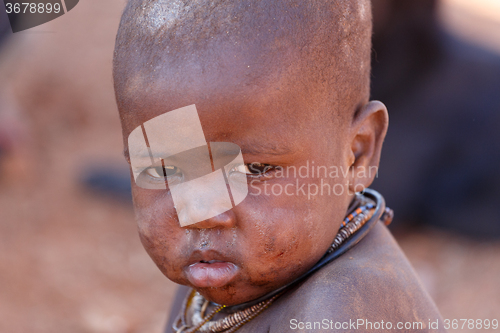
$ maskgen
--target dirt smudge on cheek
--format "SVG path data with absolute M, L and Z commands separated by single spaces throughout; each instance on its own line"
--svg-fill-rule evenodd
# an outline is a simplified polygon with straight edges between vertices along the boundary
M 155 263 L 159 266 L 171 266 L 168 255 L 180 253 L 182 244 L 181 240 L 178 233 L 173 232 L 172 228 L 177 219 L 160 200 L 156 203 L 150 204 L 146 206 L 140 207 L 135 206 L 135 216 L 139 235 L 141 242 L 148 253 Z M 191 236 L 182 234 L 184 236 L 189 237 Z
M 274 252 L 275 251 L 275 247 L 276 239 L 275 237 L 270 237 L 266 243 L 265 244 L 264 249 L 266 253 L 270 252 Z
M 159 214 L 159 209 L 153 205 L 150 205 L 146 207 L 135 207 L 135 218 L 140 236 L 142 238 L 151 239 L 152 237 L 154 226 L 158 218 Z

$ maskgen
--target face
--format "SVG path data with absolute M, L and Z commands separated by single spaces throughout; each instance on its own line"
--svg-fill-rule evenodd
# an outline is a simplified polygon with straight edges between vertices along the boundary
M 217 61 L 217 66 L 206 65 L 210 60 L 192 57 L 179 65 L 172 64 L 152 73 L 130 72 L 117 90 L 125 143 L 130 132 L 143 123 L 166 112 L 195 103 L 207 142 L 229 142 L 237 144 L 241 149 L 246 166 L 240 166 L 234 171 L 247 173 L 249 192 L 245 200 L 232 209 L 212 218 L 184 227 L 180 226 L 169 189 L 155 190 L 138 187 L 132 178 L 133 199 L 141 240 L 146 250 L 163 273 L 174 282 L 193 287 L 207 298 L 219 304 L 234 305 L 257 298 L 291 281 L 306 271 L 323 256 L 335 237 L 352 196 L 346 185 L 347 179 L 339 172 L 336 177 L 318 177 L 311 174 L 312 166 L 348 170 L 351 143 L 348 139 L 349 126 L 334 115 L 339 111 L 316 96 L 293 77 L 266 70 L 248 60 L 252 55 L 227 50 L 223 53 L 228 61 Z M 336 185 L 337 194 L 327 193 L 325 183 L 332 188 Z M 324 194 L 314 192 L 322 187 Z M 258 71 L 266 73 L 261 76 L 255 75 Z M 305 176 L 306 167 L 310 173 Z

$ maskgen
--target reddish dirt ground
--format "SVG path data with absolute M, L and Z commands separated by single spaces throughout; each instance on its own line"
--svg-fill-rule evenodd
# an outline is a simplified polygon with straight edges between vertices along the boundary
M 17 100 L 19 143 L 12 154 L 5 157 L 0 185 L 0 332 L 13 333 L 87 333 L 162 332 L 175 286 L 161 274 L 142 248 L 137 235 L 132 208 L 126 203 L 96 195 L 81 187 L 79 180 L 85 167 L 103 161 L 107 164 L 127 168 L 121 153 L 122 148 L 120 127 L 112 89 L 111 62 L 114 38 L 124 0 L 88 1 L 83 1 L 67 15 L 37 28 L 18 34 L 0 60 L 1 87 Z M 425 230 L 400 236 L 399 242 L 442 312 L 444 318 L 455 319 L 500 319 L 500 244 L 474 241 L 435 230 Z M 453 28 L 458 14 L 454 13 L 449 20 Z M 474 330 L 456 330 L 470 333 Z

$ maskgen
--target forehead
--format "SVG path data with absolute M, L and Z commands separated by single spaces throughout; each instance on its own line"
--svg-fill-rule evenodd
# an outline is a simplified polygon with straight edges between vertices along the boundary
M 291 136 L 290 141 L 299 136 L 293 132 L 307 133 L 329 125 L 334 115 L 343 116 L 359 103 L 357 95 L 363 88 L 357 77 L 368 73 L 366 64 L 358 61 L 356 49 L 352 47 L 369 36 L 368 26 L 358 27 L 359 16 L 368 20 L 369 7 L 355 5 L 364 1 L 333 2 L 313 1 L 296 2 L 280 1 L 253 1 L 231 2 L 202 0 L 182 1 L 159 1 L 130 2 L 122 20 L 117 40 L 114 71 L 116 95 L 123 122 L 125 135 L 142 123 L 163 113 L 192 104 L 196 104 L 202 124 L 214 137 L 231 135 L 235 132 L 242 134 L 258 129 L 271 131 L 274 135 Z
M 164 61 L 152 70 L 146 67 L 136 70 L 133 65 L 126 69 L 127 74 L 117 90 L 120 111 L 126 136 L 135 128 L 150 119 L 169 111 L 195 103 L 204 130 L 207 141 L 227 141 L 236 143 L 243 147 L 248 140 L 271 149 L 274 144 L 276 152 L 281 147 L 288 146 L 291 150 L 302 141 L 307 140 L 320 128 L 331 125 L 332 117 L 320 117 L 320 114 L 333 114 L 332 105 L 327 106 L 320 94 L 309 87 L 293 72 L 300 72 L 300 68 L 279 66 L 278 62 L 287 61 L 292 62 L 292 56 L 270 57 L 266 64 L 260 60 L 260 53 L 255 54 L 236 48 L 220 47 L 218 54 L 206 54 L 202 57 L 190 56 L 181 63 Z

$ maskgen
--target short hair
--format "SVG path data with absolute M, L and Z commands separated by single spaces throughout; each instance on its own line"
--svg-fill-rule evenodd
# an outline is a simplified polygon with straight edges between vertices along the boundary
M 370 0 L 243 0 L 239 1 L 219 0 L 129 0 L 122 16 L 116 40 L 114 60 L 115 89 L 119 91 L 131 67 L 155 76 L 154 70 L 164 62 L 179 64 L 188 57 L 201 56 L 207 52 L 214 52 L 224 43 L 236 46 L 248 44 L 263 48 L 263 56 L 279 57 L 288 52 L 295 52 L 294 63 L 282 63 L 283 70 L 292 67 L 299 68 L 300 78 L 308 85 L 314 84 L 316 90 L 326 94 L 331 101 L 352 109 L 367 102 L 369 97 L 371 40 L 372 26 Z

